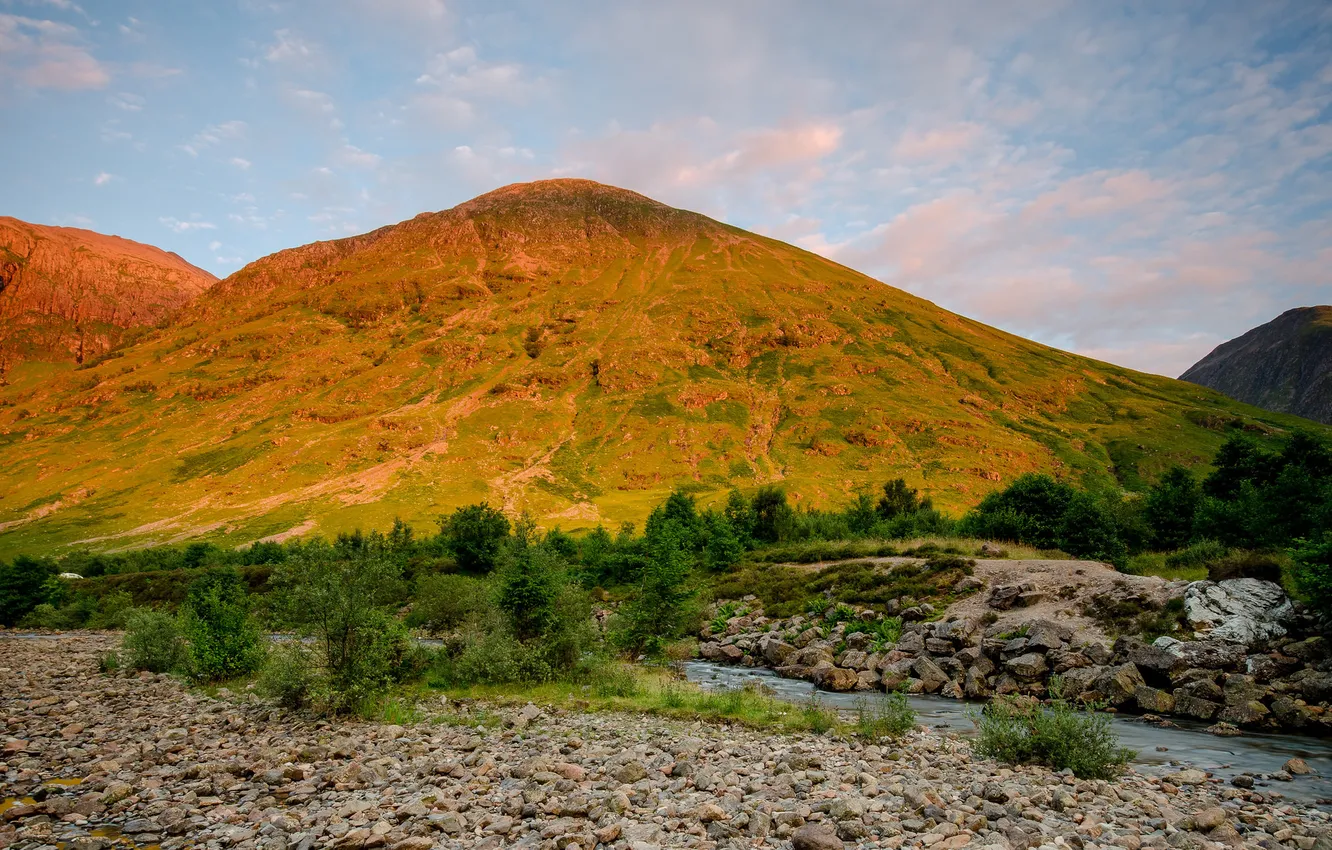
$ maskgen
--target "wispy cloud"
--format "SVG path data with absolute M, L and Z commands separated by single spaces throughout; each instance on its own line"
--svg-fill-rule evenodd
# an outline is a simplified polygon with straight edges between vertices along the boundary
M 179 234 L 205 230 L 217 230 L 216 225 L 210 222 L 196 219 L 182 220 L 172 217 L 160 217 L 159 222 L 173 232 Z

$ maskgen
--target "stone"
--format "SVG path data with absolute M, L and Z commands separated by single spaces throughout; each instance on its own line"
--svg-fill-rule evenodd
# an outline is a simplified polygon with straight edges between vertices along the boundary
M 845 845 L 834 830 L 824 825 L 811 823 L 802 826 L 795 830 L 791 837 L 792 847 L 796 850 L 843 850 Z
M 1243 735 L 1243 731 L 1237 726 L 1229 722 L 1220 722 L 1206 728 L 1206 731 L 1210 734 L 1220 737 L 1235 737 Z
M 1207 775 L 1204 771 L 1194 768 L 1188 768 L 1169 774 L 1164 778 L 1168 781 L 1176 785 L 1181 785 L 1196 786 L 1205 784 L 1207 781 Z
M 1225 811 L 1219 807 L 1209 807 L 1194 814 L 1189 820 L 1188 825 L 1192 830 L 1200 832 L 1209 832 L 1225 823 L 1227 819 Z
M 1046 620 L 1037 620 L 1028 624 L 1028 630 L 1026 636 L 1028 648 L 1035 651 L 1047 651 L 1061 648 L 1072 638 L 1072 631 L 1066 627 Z
M 701 822 L 708 823 L 727 820 L 728 818 L 726 811 L 716 804 L 708 803 L 703 803 L 697 810 L 697 817 Z
M 1209 721 L 1213 719 L 1220 708 L 1218 703 L 1191 696 L 1180 688 L 1174 692 L 1175 702 L 1175 713 L 1205 721 Z
M 1049 669 L 1044 655 L 1036 652 L 1030 652 L 1008 660 L 1005 664 L 1007 670 L 1019 678 L 1030 680 L 1038 679 Z
M 1184 614 L 1194 631 L 1209 631 L 1211 638 L 1247 646 L 1284 636 L 1287 632 L 1286 625 L 1294 615 L 1293 605 L 1283 589 L 1273 582 L 1250 578 L 1237 578 L 1219 582 L 1201 581 L 1190 584 L 1184 596 Z
M 1297 757 L 1293 757 L 1286 762 L 1283 766 L 1283 770 L 1293 775 L 1308 775 L 1313 773 L 1312 769 L 1304 759 Z
M 1095 681 L 1095 687 L 1111 705 L 1117 706 L 1122 705 L 1135 697 L 1137 688 L 1146 684 L 1136 666 L 1130 662 L 1109 668 Z
M 619 767 L 613 774 L 614 779 L 621 784 L 632 784 L 645 778 L 648 775 L 646 769 L 642 763 L 636 760 L 632 760 Z
M 1174 712 L 1175 706 L 1175 699 L 1173 695 L 1165 691 L 1142 684 L 1135 689 L 1134 696 L 1138 707 L 1141 711 L 1159 714 L 1169 714 Z
M 1008 585 L 1010 586 L 999 586 L 992 589 L 988 602 L 989 607 L 999 611 L 1008 610 L 1013 607 L 1023 590 L 1018 586 Z
M 856 690 L 859 681 L 859 677 L 856 671 L 829 665 L 824 665 L 816 668 L 816 683 L 826 690 L 842 692 Z
M 926 693 L 934 693 L 938 691 L 950 680 L 935 662 L 924 656 L 916 659 L 912 666 L 911 670 L 922 683 L 922 687 Z

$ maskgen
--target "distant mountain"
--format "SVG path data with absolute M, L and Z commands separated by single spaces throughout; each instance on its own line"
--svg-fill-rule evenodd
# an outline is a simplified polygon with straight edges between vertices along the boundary
M 1274 320 L 1221 345 L 1183 374 L 1181 379 L 1214 389 L 1236 399 L 1268 410 L 1296 415 L 1326 424 L 1332 424 L 1332 305 L 1291 309 Z
M 87 230 L 31 224 L 9 217 L 0 217 L 0 375 L 22 361 L 35 360 L 84 362 L 103 354 L 120 343 L 129 329 L 153 325 L 185 305 L 215 282 L 217 278 L 176 255 L 148 245 Z
M 15 370 L 0 391 L 0 557 L 79 544 L 111 549 L 205 537 L 230 546 L 269 536 L 388 527 L 396 514 L 426 532 L 442 512 L 483 499 L 567 530 L 639 521 L 674 488 L 685 487 L 708 503 L 731 488 L 780 482 L 798 505 L 840 505 L 856 490 L 900 477 L 956 512 L 1025 472 L 1042 471 L 1112 487 L 1140 488 L 1173 464 L 1206 464 L 1234 423 L 1270 433 L 1300 421 L 1257 410 L 1204 388 L 1067 354 L 967 319 L 817 255 L 624 190 L 582 180 L 556 180 L 505 187 L 442 212 L 428 213 L 363 235 L 285 250 L 252 263 L 207 290 L 170 322 L 139 337 L 96 367 Z

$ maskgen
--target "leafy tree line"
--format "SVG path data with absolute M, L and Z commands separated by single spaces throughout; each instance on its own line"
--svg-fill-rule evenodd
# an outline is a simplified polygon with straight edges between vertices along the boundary
M 886 482 L 878 492 L 858 492 L 838 511 L 792 507 L 781 487 L 764 486 L 748 496 L 734 489 L 720 506 L 700 508 L 693 496 L 676 491 L 653 510 L 640 534 L 628 523 L 613 532 L 601 526 L 576 537 L 556 528 L 540 534 L 528 519 L 513 519 L 483 501 L 440 517 L 436 534 L 418 537 L 411 526 L 397 520 L 388 532 L 345 533 L 330 542 L 318 538 L 257 544 L 241 551 L 202 543 L 110 555 L 77 553 L 58 560 L 21 557 L 0 568 L 0 623 L 14 625 L 40 605 L 57 628 L 107 623 L 99 601 L 74 593 L 54 575 L 67 571 L 89 576 L 166 569 L 262 566 L 279 574 L 287 563 L 369 557 L 393 564 L 398 605 L 427 594 L 440 622 L 459 619 L 454 610 L 480 592 L 466 582 L 488 578 L 534 559 L 560 575 L 559 582 L 587 591 L 626 588 L 625 595 L 644 600 L 625 619 L 662 619 L 649 611 L 655 605 L 686 609 L 698 578 L 730 569 L 750 552 L 786 544 L 865 539 L 894 540 L 934 535 L 1010 541 L 1124 565 L 1133 554 L 1212 547 L 1295 552 L 1300 590 L 1315 601 L 1330 582 L 1316 578 L 1332 542 L 1332 448 L 1305 432 L 1291 434 L 1273 451 L 1236 430 L 1222 446 L 1208 475 L 1201 477 L 1181 466 L 1170 470 L 1145 494 L 1086 490 L 1047 475 L 1027 475 L 989 496 L 960 519 L 947 517 L 902 479 Z M 641 626 L 637 640 L 640 651 L 654 643 Z M 120 596 L 110 606 L 121 613 L 127 606 Z

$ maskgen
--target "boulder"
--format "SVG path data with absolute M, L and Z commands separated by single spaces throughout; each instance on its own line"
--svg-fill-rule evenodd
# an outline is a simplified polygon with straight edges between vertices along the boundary
M 821 687 L 827 690 L 843 692 L 855 690 L 859 682 L 859 677 L 856 671 L 829 665 L 825 665 L 816 668 L 816 683 Z
M 1165 691 L 1145 685 L 1137 687 L 1134 694 L 1138 707 L 1142 711 L 1157 714 L 1169 714 L 1174 712 L 1175 706 L 1175 699 L 1173 695 Z
M 1321 636 L 1316 636 L 1287 645 L 1284 649 L 1284 653 L 1308 664 L 1312 664 L 1327 659 L 1332 654 L 1332 650 L 1327 639 Z
M 759 643 L 761 653 L 767 663 L 775 667 L 784 666 L 795 652 L 796 647 L 777 639 L 766 636 Z
M 859 650 L 849 649 L 837 660 L 838 666 L 848 669 L 856 671 L 867 669 L 868 655 L 864 652 Z
M 1209 631 L 1213 639 L 1249 646 L 1287 634 L 1286 624 L 1294 615 L 1293 605 L 1283 589 L 1273 582 L 1250 578 L 1237 578 L 1219 582 L 1201 581 L 1190 584 L 1184 596 L 1185 616 L 1195 631 Z
M 994 587 L 987 602 L 990 607 L 997 610 L 1008 610 L 1012 608 L 1023 591 L 1021 587 L 1013 585 Z
M 966 673 L 963 690 L 964 696 L 968 699 L 984 699 L 990 695 L 990 689 L 986 677 L 986 673 L 982 672 L 978 666 L 972 666 Z
M 1119 706 L 1134 698 L 1137 688 L 1146 684 L 1136 666 L 1131 662 L 1107 668 L 1096 681 L 1094 686 L 1112 706 Z
M 1177 689 L 1174 693 L 1175 703 L 1175 709 L 1174 713 L 1202 720 L 1209 721 L 1213 719 L 1220 708 L 1220 704 L 1189 695 L 1181 689 Z
M 1233 643 L 1228 643 L 1216 640 L 1202 640 L 1198 641 L 1177 641 L 1167 647 L 1168 651 L 1178 656 L 1181 660 L 1183 668 L 1200 668 L 1214 670 L 1228 670 L 1238 668 L 1245 660 L 1244 647 Z M 1160 638 L 1155 645 L 1160 645 Z
M 1273 714 L 1283 727 L 1290 729 L 1299 729 L 1304 727 L 1310 722 L 1312 715 L 1306 706 L 1287 696 L 1282 696 L 1272 701 L 1270 708 Z
M 1072 638 L 1072 632 L 1068 627 L 1044 620 L 1038 620 L 1030 623 L 1026 637 L 1028 649 L 1039 651 L 1047 651 L 1061 648 Z
M 1257 683 L 1268 684 L 1295 671 L 1300 665 L 1300 660 L 1279 652 L 1273 652 L 1268 654 L 1248 656 L 1245 660 L 1243 668 Z
M 926 693 L 934 693 L 941 689 L 949 680 L 936 663 L 928 658 L 920 657 L 915 660 L 911 668 L 916 677 L 922 682 L 922 687 Z
M 1006 669 L 1019 679 L 1034 680 L 1039 678 L 1049 669 L 1044 655 L 1034 652 L 1030 652 L 1011 659 L 1005 662 Z
M 1322 673 L 1307 671 L 1298 680 L 1297 685 L 1299 692 L 1308 702 L 1319 703 L 1332 701 L 1332 673 Z
M 1148 644 L 1137 638 L 1125 637 L 1115 642 L 1114 651 L 1136 666 L 1147 676 L 1162 679 L 1167 678 L 1173 670 L 1183 667 L 1184 663 L 1181 657 L 1168 649 L 1152 644 Z
M 925 647 L 924 637 L 918 631 L 904 632 L 895 647 L 902 652 L 913 653 L 919 653 L 924 651 Z
M 1269 716 L 1269 711 L 1263 703 L 1255 701 L 1241 703 L 1229 704 L 1222 708 L 1217 717 L 1220 722 L 1233 724 L 1239 726 L 1253 726 L 1259 724 Z

